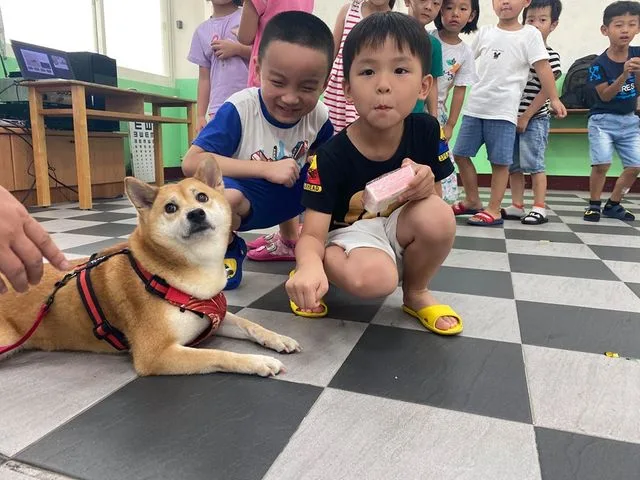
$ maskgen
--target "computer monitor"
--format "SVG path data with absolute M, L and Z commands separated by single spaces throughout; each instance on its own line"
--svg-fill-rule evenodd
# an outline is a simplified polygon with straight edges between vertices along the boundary
M 67 53 L 63 51 L 35 45 L 13 40 L 10 41 L 23 78 L 28 80 L 51 79 L 75 79 L 74 73 Z

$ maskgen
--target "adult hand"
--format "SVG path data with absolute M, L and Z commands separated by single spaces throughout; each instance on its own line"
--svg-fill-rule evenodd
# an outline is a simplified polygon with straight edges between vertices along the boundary
M 434 175 L 430 167 L 425 165 L 415 163 L 411 159 L 405 158 L 401 166 L 411 165 L 415 173 L 414 177 L 409 184 L 407 190 L 400 196 L 399 201 L 403 202 L 420 200 L 426 198 L 435 193 L 435 180 Z
M 62 253 L 53 242 L 49 235 L 39 223 L 30 216 L 22 204 L 5 189 L 0 186 L 0 203 L 3 207 L 3 213 L 0 217 L 0 271 L 17 292 L 24 292 L 28 290 L 29 284 L 34 285 L 41 280 L 43 272 L 43 256 L 56 268 L 60 270 L 69 270 L 71 266 Z M 1 277 L 0 280 L 0 294 L 7 292 L 7 286 Z

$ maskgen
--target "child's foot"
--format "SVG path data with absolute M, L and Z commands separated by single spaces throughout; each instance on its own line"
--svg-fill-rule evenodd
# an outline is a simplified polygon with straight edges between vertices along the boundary
M 421 292 L 408 294 L 406 292 L 403 297 L 403 302 L 404 306 L 416 313 L 425 308 L 437 305 L 441 305 L 427 289 Z M 435 322 L 435 328 L 441 331 L 445 332 L 456 329 L 459 325 L 462 326 L 462 321 L 453 316 L 440 316 Z
M 485 210 L 478 213 L 471 217 L 467 220 L 467 224 L 473 226 L 480 226 L 487 227 L 503 225 L 504 221 L 500 214 L 494 215 Z
M 294 241 L 282 239 L 279 234 L 275 234 L 272 241 L 256 249 L 249 251 L 248 258 L 254 261 L 295 261 L 295 250 L 296 242 Z
M 601 213 L 600 208 L 592 207 L 594 206 L 589 206 L 585 211 L 584 213 L 583 220 L 591 222 L 598 222 L 600 221 Z
M 279 238 L 279 232 L 275 232 L 261 236 L 254 240 L 247 243 L 247 247 L 249 251 L 254 250 L 267 245 L 273 241 L 277 238 Z
M 227 283 L 224 290 L 232 290 L 238 288 L 242 279 L 242 265 L 247 253 L 247 246 L 244 240 L 235 233 L 233 240 L 228 246 L 224 261 L 225 267 L 227 274 Z
M 530 212 L 523 218 L 522 218 L 521 222 L 526 225 L 540 225 L 548 222 L 548 218 L 546 212 L 546 208 L 534 206 Z
M 525 216 L 525 212 L 523 206 L 517 206 L 513 204 L 501 210 L 501 217 L 506 220 L 521 220 Z
M 631 212 L 627 210 L 618 202 L 612 202 L 610 199 L 605 205 L 602 211 L 602 215 L 606 217 L 613 218 L 625 221 L 631 221 L 635 220 L 635 216 Z
M 462 201 L 460 201 L 453 204 L 452 207 L 455 216 L 468 215 L 474 215 L 482 210 L 482 204 L 476 204 L 478 205 L 471 204 L 467 204 Z

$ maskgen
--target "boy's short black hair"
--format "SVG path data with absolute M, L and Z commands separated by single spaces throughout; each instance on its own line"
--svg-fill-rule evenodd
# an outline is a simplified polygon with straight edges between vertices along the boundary
M 640 3 L 633 1 L 616 1 L 605 8 L 603 16 L 603 25 L 608 27 L 614 17 L 627 15 L 627 14 L 640 17 Z
M 523 26 L 526 22 L 526 18 L 528 10 L 540 9 L 548 7 L 551 7 L 551 22 L 553 23 L 558 22 L 560 16 L 562 11 L 562 5 L 561 0 L 532 0 L 531 4 L 523 10 L 523 18 L 522 20 Z
M 480 12 L 479 0 L 471 0 L 471 10 L 475 13 L 475 17 L 470 21 L 462 28 L 461 33 L 468 34 L 477 31 Z M 442 7 L 440 11 L 434 21 L 435 26 L 438 31 L 442 30 L 444 28 L 442 22 L 441 16 L 441 12 L 445 5 L 446 5 L 447 1 L 446 0 L 442 3 Z
M 347 36 L 343 48 L 343 65 L 345 81 L 349 81 L 350 69 L 355 57 L 363 48 L 370 47 L 375 49 L 381 47 L 388 40 L 394 41 L 400 50 L 408 49 L 412 54 L 420 59 L 423 75 L 429 74 L 431 69 L 431 43 L 426 32 L 416 19 L 405 14 L 397 12 L 381 12 L 372 14 L 356 24 Z
M 274 16 L 266 25 L 260 43 L 258 51 L 258 58 L 262 59 L 270 43 L 277 41 L 281 41 L 321 51 L 327 55 L 327 77 L 330 72 L 333 64 L 334 54 L 334 44 L 332 32 L 322 20 L 311 14 L 300 11 L 285 11 Z

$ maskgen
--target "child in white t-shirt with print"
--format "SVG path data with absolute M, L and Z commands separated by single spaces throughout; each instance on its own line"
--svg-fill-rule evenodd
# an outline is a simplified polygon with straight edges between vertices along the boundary
M 461 112 L 467 88 L 477 82 L 478 78 L 476 71 L 473 51 L 460 37 L 460 33 L 470 33 L 476 31 L 479 15 L 479 0 L 445 0 L 439 13 L 434 22 L 437 28 L 430 33 L 439 40 L 442 46 L 443 75 L 437 79 L 438 102 L 437 117 L 443 129 L 445 137 L 449 141 Z M 457 199 L 457 181 L 455 175 L 442 182 L 443 198 L 452 202 Z M 448 94 L 453 88 L 453 94 L 449 110 L 447 107 Z
M 498 25 L 481 27 L 474 40 L 473 45 L 479 79 L 471 91 L 453 152 L 464 185 L 465 199 L 453 205 L 455 215 L 473 215 L 466 223 L 475 226 L 493 226 L 502 224 L 501 205 L 509 179 L 509 167 L 513 162 L 513 155 L 520 100 L 528 78 L 530 67 L 534 68 L 540 80 L 543 92 L 550 98 L 551 107 L 559 118 L 566 116 L 566 109 L 559 98 L 549 60 L 549 56 L 541 34 L 534 26 L 520 24 L 519 17 L 524 8 L 530 6 L 531 0 L 493 0 L 493 8 L 498 18 Z M 479 195 L 476 169 L 471 160 L 485 144 L 492 169 L 491 194 L 488 206 L 483 209 Z

